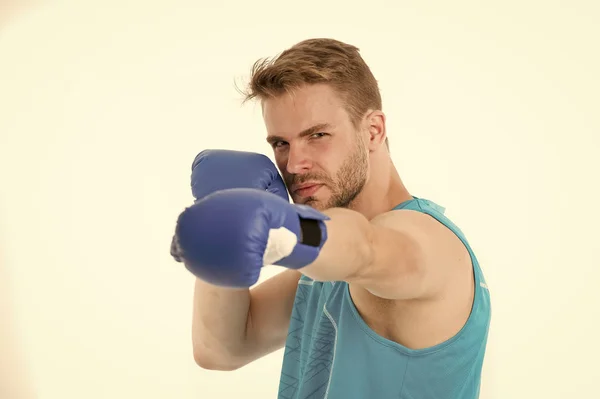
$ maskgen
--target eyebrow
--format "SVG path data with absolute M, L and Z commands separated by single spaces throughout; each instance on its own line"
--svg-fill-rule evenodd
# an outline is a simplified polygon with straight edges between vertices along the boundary
M 318 133 L 324 130 L 328 130 L 332 129 L 332 125 L 328 123 L 319 123 L 308 128 L 299 133 L 299 137 L 305 137 L 313 134 Z M 286 141 L 284 138 L 278 135 L 269 135 L 266 140 L 271 144 L 278 141 Z

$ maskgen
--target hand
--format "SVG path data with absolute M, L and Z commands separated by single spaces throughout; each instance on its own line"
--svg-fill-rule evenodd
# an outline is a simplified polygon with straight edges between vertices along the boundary
M 273 264 L 295 269 L 301 268 L 313 262 L 327 239 L 327 230 L 324 222 L 329 217 L 308 206 L 292 204 L 278 196 L 261 190 L 241 188 L 222 190 L 207 196 L 182 212 L 178 219 L 176 230 L 177 243 L 180 255 L 189 271 L 199 278 L 215 285 L 233 287 L 249 287 L 257 282 L 262 266 Z
M 196 156 L 192 165 L 191 187 L 194 198 L 198 201 L 219 190 L 234 188 L 252 188 L 266 191 L 275 194 L 288 202 L 288 195 L 286 187 L 276 167 L 267 156 L 261 154 L 249 152 L 211 149 L 202 151 Z M 178 262 L 183 262 L 178 245 L 176 235 L 171 241 L 170 254 Z
M 276 167 L 268 157 L 262 154 L 238 151 L 212 149 L 200 152 L 195 158 L 192 166 L 191 187 L 194 198 L 199 200 L 216 191 L 233 188 L 252 188 L 267 191 L 278 195 L 287 201 L 288 197 L 287 189 Z

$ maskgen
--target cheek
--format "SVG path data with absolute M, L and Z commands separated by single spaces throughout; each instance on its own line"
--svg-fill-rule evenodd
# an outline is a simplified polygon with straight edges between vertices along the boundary
M 287 172 L 287 158 L 288 157 L 283 154 L 279 154 L 276 152 L 274 157 L 275 159 L 275 163 L 279 170 L 281 174 L 286 174 Z

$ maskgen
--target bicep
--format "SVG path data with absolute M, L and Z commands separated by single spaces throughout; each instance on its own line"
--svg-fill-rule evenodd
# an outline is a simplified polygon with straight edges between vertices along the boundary
M 295 270 L 287 269 L 252 288 L 250 292 L 251 296 L 247 330 L 247 339 L 257 352 L 253 357 L 260 357 L 279 349 L 284 346 L 287 335 L 296 292 L 301 273 Z

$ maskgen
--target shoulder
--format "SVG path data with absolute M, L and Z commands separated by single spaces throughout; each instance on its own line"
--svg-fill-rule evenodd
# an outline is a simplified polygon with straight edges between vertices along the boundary
M 410 238 L 417 243 L 422 250 L 429 251 L 434 250 L 435 253 L 440 253 L 440 245 L 447 249 L 460 250 L 464 246 L 460 240 L 454 232 L 444 224 L 432 216 L 426 213 L 414 210 L 393 210 L 379 215 L 371 220 L 371 224 L 376 227 L 393 230 L 402 233 Z
M 394 229 L 397 230 L 402 230 L 418 228 L 419 229 L 438 229 L 445 226 L 432 216 L 424 212 L 408 209 L 400 209 L 396 210 L 392 210 L 378 215 L 371 219 L 371 223 L 376 225 Z
M 447 282 L 452 279 L 454 273 L 469 273 L 471 269 L 471 257 L 465 244 L 453 230 L 444 223 L 429 214 L 420 211 L 404 209 L 400 210 L 394 210 L 378 215 L 370 221 L 376 230 L 398 232 L 417 250 L 413 251 L 418 254 L 418 270 L 416 274 L 425 289 L 421 294 L 425 296 L 431 296 L 442 291 Z
M 473 298 L 473 270 L 471 258 L 467 247 L 455 232 L 443 222 L 443 218 L 438 219 L 426 213 L 413 210 L 394 210 L 380 215 L 370 220 L 376 229 L 381 228 L 380 238 L 390 231 L 400 232 L 402 237 L 407 237 L 413 248 L 418 247 L 418 268 L 411 268 L 413 272 L 394 278 L 394 274 L 387 274 L 384 282 L 374 290 L 359 284 L 350 284 L 351 297 L 361 316 L 371 328 L 390 339 L 408 346 L 425 347 L 444 340 L 460 329 L 469 315 Z M 391 270 L 401 269 L 402 261 L 402 251 L 390 252 L 388 265 Z

